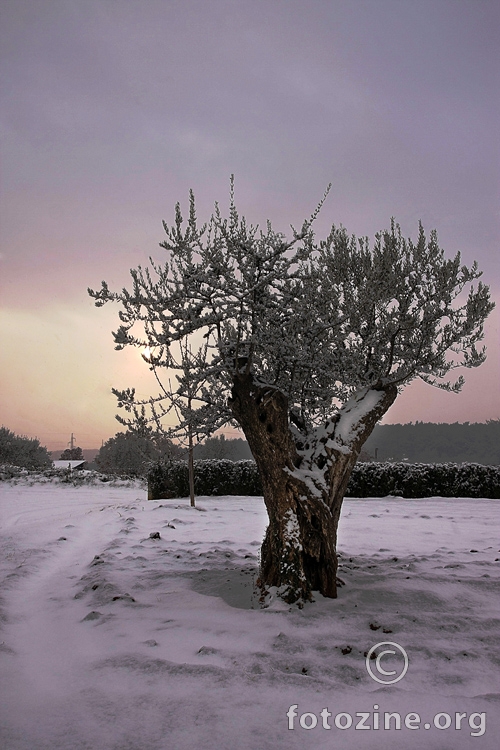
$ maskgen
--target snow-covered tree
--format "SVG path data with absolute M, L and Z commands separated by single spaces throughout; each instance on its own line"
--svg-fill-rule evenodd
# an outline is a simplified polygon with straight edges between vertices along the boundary
M 114 336 L 117 350 L 129 345 L 154 350 L 154 369 L 175 367 L 171 349 L 188 337 L 199 354 L 199 367 L 192 368 L 198 402 L 195 418 L 208 434 L 226 423 L 237 423 L 245 434 L 261 477 L 269 522 L 261 553 L 260 585 L 264 592 L 273 586 L 286 602 L 310 601 L 313 591 L 336 597 L 336 538 L 341 506 L 349 477 L 365 440 L 395 400 L 401 388 L 416 378 L 449 391 L 461 391 L 463 377 L 452 383 L 446 378 L 455 367 L 476 367 L 486 359 L 484 349 L 477 351 L 486 317 L 492 309 L 488 287 L 474 282 L 481 275 L 475 262 L 470 269 L 462 265 L 459 256 L 446 260 L 434 230 L 427 238 L 421 225 L 416 242 L 404 239 L 397 223 L 375 236 L 375 243 L 349 236 L 344 228 L 333 226 L 325 240 L 317 241 L 312 226 L 327 193 L 311 217 L 288 240 L 268 223 L 264 232 L 237 214 L 232 185 L 229 218 L 222 217 L 218 204 L 208 224 L 198 227 L 192 192 L 187 223 L 177 203 L 173 227 L 164 223 L 166 262 L 132 270 L 132 289 L 112 292 L 104 281 L 99 291 L 88 290 L 98 307 L 111 300 L 120 303 L 121 324 Z M 140 403 L 132 390 L 119 393 L 119 404 L 132 412 Z M 165 392 L 149 400 L 155 419 L 161 422 Z M 180 372 L 176 392 L 184 401 L 193 385 Z
M 60 460 L 84 460 L 84 456 L 81 447 L 75 447 L 71 448 L 68 448 L 63 451 L 60 456 Z
M 130 431 L 120 432 L 105 442 L 96 456 L 95 460 L 99 470 L 106 473 L 136 476 L 144 476 L 149 465 L 160 458 L 178 458 L 181 451 L 166 438 L 157 435 L 150 431 Z
M 0 464 L 8 464 L 32 470 L 49 468 L 52 464 L 52 460 L 46 447 L 40 445 L 39 439 L 17 435 L 3 425 L 0 429 Z

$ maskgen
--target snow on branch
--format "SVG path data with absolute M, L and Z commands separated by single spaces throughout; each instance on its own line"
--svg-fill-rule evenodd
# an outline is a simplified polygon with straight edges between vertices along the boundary
M 224 218 L 218 205 L 207 223 L 198 226 L 194 196 L 191 191 L 187 221 L 176 204 L 173 226 L 164 222 L 165 238 L 160 246 L 166 253 L 166 261 L 131 270 L 132 288 L 112 293 L 104 281 L 99 291 L 88 290 L 98 307 L 110 301 L 120 304 L 120 325 L 113 335 L 117 350 L 130 345 L 152 353 L 148 363 L 161 386 L 159 395 L 148 402 L 157 425 L 174 410 L 181 425 L 187 424 L 186 402 L 198 403 L 196 421 L 207 430 L 232 419 L 226 403 L 235 377 L 244 372 L 253 376 L 256 383 L 280 390 L 288 400 L 293 423 L 302 437 L 329 417 L 342 416 L 336 432 L 336 449 L 348 441 L 363 408 L 390 386 L 402 386 L 417 377 L 446 390 L 459 391 L 464 378 L 451 382 L 446 379 L 452 369 L 476 367 L 485 360 L 485 350 L 476 348 L 483 336 L 483 323 L 493 307 L 487 286 L 475 282 L 481 275 L 475 263 L 469 268 L 461 264 L 460 255 L 446 259 L 434 231 L 427 238 L 420 224 L 416 242 L 404 238 L 394 219 L 389 229 L 376 235 L 372 247 L 367 239 L 350 236 L 343 227 L 333 226 L 326 239 L 317 241 L 312 226 L 329 190 L 316 209 L 289 240 L 268 222 L 264 230 L 247 223 L 236 211 L 232 179 L 229 218 Z M 129 395 L 119 401 L 130 412 L 136 395 Z M 178 376 L 165 383 L 162 373 Z M 181 346 L 185 357 L 175 356 Z

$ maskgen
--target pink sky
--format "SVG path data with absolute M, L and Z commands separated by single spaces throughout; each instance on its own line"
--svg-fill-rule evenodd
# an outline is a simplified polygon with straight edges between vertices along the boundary
M 156 255 L 163 236 L 161 220 L 171 221 L 176 200 L 186 203 L 190 186 L 196 193 L 200 218 L 208 218 L 215 200 L 227 207 L 229 174 L 235 173 L 239 210 L 255 223 L 270 218 L 275 228 L 286 232 L 310 214 L 330 180 L 334 186 L 316 226 L 321 236 L 334 221 L 356 234 L 372 236 L 395 216 L 406 235 L 415 237 L 418 220 L 436 230 L 447 254 L 461 252 L 465 264 L 477 259 L 495 299 L 499 299 L 498 93 L 500 5 L 490 0 L 294 0 L 265 2 L 129 0 L 4 0 L 0 13 L 2 88 L 2 175 L 0 249 L 1 422 L 16 432 L 37 437 L 52 449 L 64 448 L 72 431 L 81 447 L 97 447 L 119 429 L 111 387 L 134 386 L 147 396 L 155 388 L 137 352 L 114 352 L 110 331 L 117 327 L 117 309 L 95 309 L 85 290 L 106 279 L 113 289 L 127 283 L 129 269 Z M 495 309 L 486 327 L 487 363 L 476 371 L 464 371 L 467 383 L 461 395 L 446 394 L 419 383 L 407 387 L 384 421 L 483 421 L 500 417 L 499 311 Z

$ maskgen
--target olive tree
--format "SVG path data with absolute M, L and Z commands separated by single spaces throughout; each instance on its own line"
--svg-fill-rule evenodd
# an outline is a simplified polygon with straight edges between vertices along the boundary
M 198 226 L 193 193 L 186 222 L 177 203 L 173 225 L 164 224 L 166 239 L 161 243 L 166 261 L 131 270 L 132 289 L 112 292 L 104 281 L 99 291 L 88 290 L 98 307 L 110 301 L 119 303 L 121 324 L 113 335 L 117 350 L 129 345 L 153 351 L 149 363 L 156 372 L 176 368 L 172 350 L 188 337 L 199 358 L 192 354 L 189 380 L 182 371 L 176 379 L 175 398 L 184 402 L 191 395 L 190 410 L 170 432 L 185 430 L 188 417 L 193 425 L 193 392 L 196 396 L 195 420 L 209 433 L 230 422 L 243 430 L 260 473 L 269 522 L 261 552 L 260 585 L 264 594 L 271 588 L 288 603 L 310 601 L 313 590 L 332 598 L 337 594 L 337 528 L 348 479 L 365 441 L 405 385 L 418 378 L 433 386 L 459 393 L 464 381 L 461 376 L 454 382 L 447 378 L 456 367 L 476 367 L 485 360 L 485 350 L 475 348 L 483 335 L 483 323 L 492 309 L 488 287 L 477 281 L 481 274 L 475 263 L 469 268 L 461 264 L 460 255 L 446 260 L 434 230 L 427 237 L 421 225 L 416 240 L 405 239 L 393 219 L 389 230 L 378 233 L 371 246 L 367 238 L 355 239 L 341 226 L 333 226 L 325 239 L 318 241 L 312 227 L 328 191 L 312 216 L 287 238 L 268 223 L 264 231 L 238 216 L 231 182 L 230 216 L 224 218 L 217 203 L 208 224 Z M 160 424 L 173 398 L 164 391 L 148 400 L 152 419 Z M 141 404 L 133 390 L 116 391 L 120 404 L 134 416 Z

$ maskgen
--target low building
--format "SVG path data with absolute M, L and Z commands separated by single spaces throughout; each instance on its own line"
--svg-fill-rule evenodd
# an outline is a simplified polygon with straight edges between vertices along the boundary
M 88 463 L 84 460 L 56 460 L 52 462 L 55 469 L 68 469 L 72 471 L 75 470 L 80 470 L 85 468 Z

